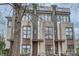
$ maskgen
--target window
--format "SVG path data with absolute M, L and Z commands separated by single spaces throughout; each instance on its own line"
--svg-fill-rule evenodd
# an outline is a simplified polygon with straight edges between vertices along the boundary
M 69 22 L 69 16 L 67 15 L 57 15 L 57 21 L 60 22 Z
M 57 21 L 60 22 L 60 15 L 57 15 Z
M 45 39 L 53 39 L 53 28 L 49 27 L 45 28 Z
M 73 35 L 72 31 L 73 33 L 72 28 L 68 27 L 70 28 L 66 28 L 65 31 L 66 39 L 73 39 Z
M 29 38 L 27 39 L 31 38 L 31 27 L 23 27 L 23 38 Z
M 31 46 L 29 45 L 22 45 L 22 54 L 25 55 L 30 55 L 31 50 Z
M 51 19 L 51 14 L 41 14 L 43 15 L 39 15 L 38 20 L 41 21 L 50 21 Z
M 32 19 L 32 15 L 27 13 L 27 14 L 24 15 L 22 19 L 24 21 L 30 21 Z
M 44 15 L 39 15 L 38 20 L 40 21 L 44 21 Z
M 9 27 L 13 26 L 12 25 L 12 20 L 8 20 L 7 25 Z

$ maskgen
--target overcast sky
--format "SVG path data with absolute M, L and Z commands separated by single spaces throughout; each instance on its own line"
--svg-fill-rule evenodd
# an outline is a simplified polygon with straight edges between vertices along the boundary
M 62 3 L 58 4 L 54 3 L 56 4 L 52 3 L 51 4 L 57 5 L 59 7 L 70 8 L 71 13 L 70 18 L 71 18 L 71 22 L 74 23 L 75 29 L 74 27 L 75 31 L 74 30 L 75 33 L 75 38 L 78 38 L 79 34 L 79 4 L 75 4 L 65 3 L 66 4 Z M 5 16 L 12 16 L 12 10 L 11 6 L 7 5 L 2 6 L 4 5 L 0 5 L 0 27 L 0 33 L 3 34 L 5 34 L 6 30 L 6 25 L 7 25 L 6 23 L 7 21 L 6 22 L 7 18 L 6 20 Z M 5 26 L 4 24 L 1 24 L 2 23 L 4 23 L 5 21 Z M 50 5 L 49 3 L 48 5 Z M 4 21 L 2 21 L 3 19 Z M 4 32 L 5 33 L 3 33 L 3 32 Z

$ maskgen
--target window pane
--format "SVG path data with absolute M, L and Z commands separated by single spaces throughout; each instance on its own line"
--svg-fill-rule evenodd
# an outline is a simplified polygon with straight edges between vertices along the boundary
M 66 35 L 69 35 L 69 32 L 66 32 Z
M 45 39 L 48 39 L 48 36 L 46 34 Z
M 23 38 L 26 38 L 26 35 L 23 35 Z
M 65 31 L 66 31 L 67 33 L 68 29 L 67 27 Z
M 44 29 L 46 30 L 45 33 L 45 38 L 50 39 L 54 38 L 52 37 L 53 35 L 53 28 L 48 27 Z
M 12 26 L 12 22 L 10 20 L 8 23 L 8 26 Z
M 23 16 L 22 20 L 24 21 L 25 20 L 25 16 Z
M 27 38 L 31 38 L 31 36 L 29 35 L 27 35 Z
M 22 48 L 22 54 L 25 55 L 23 54 L 27 55 L 25 54 L 30 55 L 31 50 L 31 46 L 29 45 L 23 45 Z
M 50 33 L 52 30 L 52 28 L 49 28 Z
M 48 21 L 51 21 L 51 15 L 48 15 Z
M 29 16 L 29 20 L 31 20 L 32 16 L 30 14 Z
M 23 38 L 31 38 L 31 27 L 23 27 L 24 31 L 23 29 Z
M 28 50 L 30 47 L 28 44 L 27 46 Z
M 45 21 L 47 21 L 47 15 L 45 15 Z
M 48 28 L 45 28 L 45 35 L 49 34 L 48 33 Z
M 57 21 L 60 22 L 60 17 L 61 16 L 57 15 Z
M 26 33 L 26 31 L 23 31 L 24 36 Z
M 49 35 L 49 38 L 52 39 L 53 38 L 52 35 Z
M 69 17 L 67 15 L 66 18 L 67 22 L 69 22 Z
M 53 35 L 53 32 L 51 31 L 50 30 L 48 34 L 50 35 Z
M 27 48 L 25 45 L 21 46 L 25 49 Z
M 31 27 L 28 27 L 28 30 L 31 30 Z
M 27 27 L 23 27 L 23 30 L 27 30 Z
M 24 21 L 24 20 L 28 21 L 31 20 L 32 17 L 31 14 L 27 14 L 23 16 L 22 20 Z
M 69 17 L 66 15 L 57 15 L 57 21 L 60 22 L 69 22 Z
M 72 32 L 70 32 L 70 35 L 72 35 Z
M 31 31 L 28 31 L 27 34 L 30 35 L 31 35 Z
M 72 32 L 72 28 L 71 27 L 69 28 L 70 27 L 66 28 L 66 32 L 65 32 L 67 40 L 68 39 L 73 39 L 72 36 L 73 35 Z
M 72 28 L 69 28 L 69 31 L 72 31 Z
M 49 35 L 52 35 L 53 33 L 53 29 L 51 28 L 49 28 Z
M 63 22 L 63 16 L 59 16 L 61 17 L 61 22 Z

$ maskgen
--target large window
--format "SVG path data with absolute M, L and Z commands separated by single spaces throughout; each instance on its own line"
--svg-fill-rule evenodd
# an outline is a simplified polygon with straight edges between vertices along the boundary
M 65 15 L 57 15 L 57 21 L 60 22 L 69 22 L 69 16 Z
M 46 27 L 45 30 L 45 39 L 53 39 L 53 28 L 51 27 Z
M 24 21 L 30 21 L 32 19 L 32 15 L 27 13 L 27 14 L 24 15 L 22 19 Z
M 30 55 L 31 51 L 31 46 L 29 45 L 22 45 L 22 54 L 25 55 Z
M 50 21 L 51 19 L 51 14 L 41 14 L 40 16 L 39 14 L 38 20 L 41 21 Z
M 27 38 L 30 39 L 31 37 L 31 27 L 30 27 L 26 26 L 28 27 L 23 27 L 23 38 Z
M 66 39 L 73 39 L 73 32 L 71 27 L 67 27 L 69 28 L 65 28 L 65 31 Z

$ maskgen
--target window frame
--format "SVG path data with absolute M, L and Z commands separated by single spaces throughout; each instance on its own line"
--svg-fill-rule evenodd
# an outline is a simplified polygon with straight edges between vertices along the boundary
M 28 50 L 30 55 L 31 51 L 31 45 L 23 44 L 22 46 L 22 53 L 23 55 L 28 54 Z M 30 48 L 27 48 L 27 46 L 30 46 Z M 24 45 L 25 47 L 24 49 L 23 47 Z
M 69 40 L 73 40 L 73 28 L 71 27 L 66 27 L 65 30 L 66 39 Z M 71 30 L 70 31 L 70 29 L 71 29 Z M 72 33 L 72 34 L 71 35 L 71 33 Z
M 54 31 L 54 29 L 52 27 L 46 27 L 45 30 L 45 39 L 49 39 L 53 39 Z M 49 29 L 51 28 L 53 30 L 50 31 Z M 47 28 L 47 31 L 46 29 Z M 51 38 L 50 37 L 51 35 Z
M 32 15 L 28 13 L 26 14 L 24 14 L 23 18 L 22 16 L 22 21 L 31 21 L 32 19 Z
M 38 17 L 39 22 L 40 20 L 43 21 L 51 21 L 51 16 L 52 18 L 51 14 L 39 14 Z
M 31 39 L 31 36 L 32 32 L 31 34 L 32 29 L 31 26 L 24 26 L 23 25 L 22 32 L 22 37 L 23 39 Z M 26 30 L 24 30 L 23 29 L 25 27 L 26 27 Z M 27 33 L 25 34 L 24 33 L 24 31 Z M 24 35 L 27 37 L 24 38 Z M 28 29 L 29 28 L 31 29 Z M 29 36 L 29 37 L 28 38 L 28 36 Z
M 70 22 L 69 15 L 57 15 L 57 22 Z

